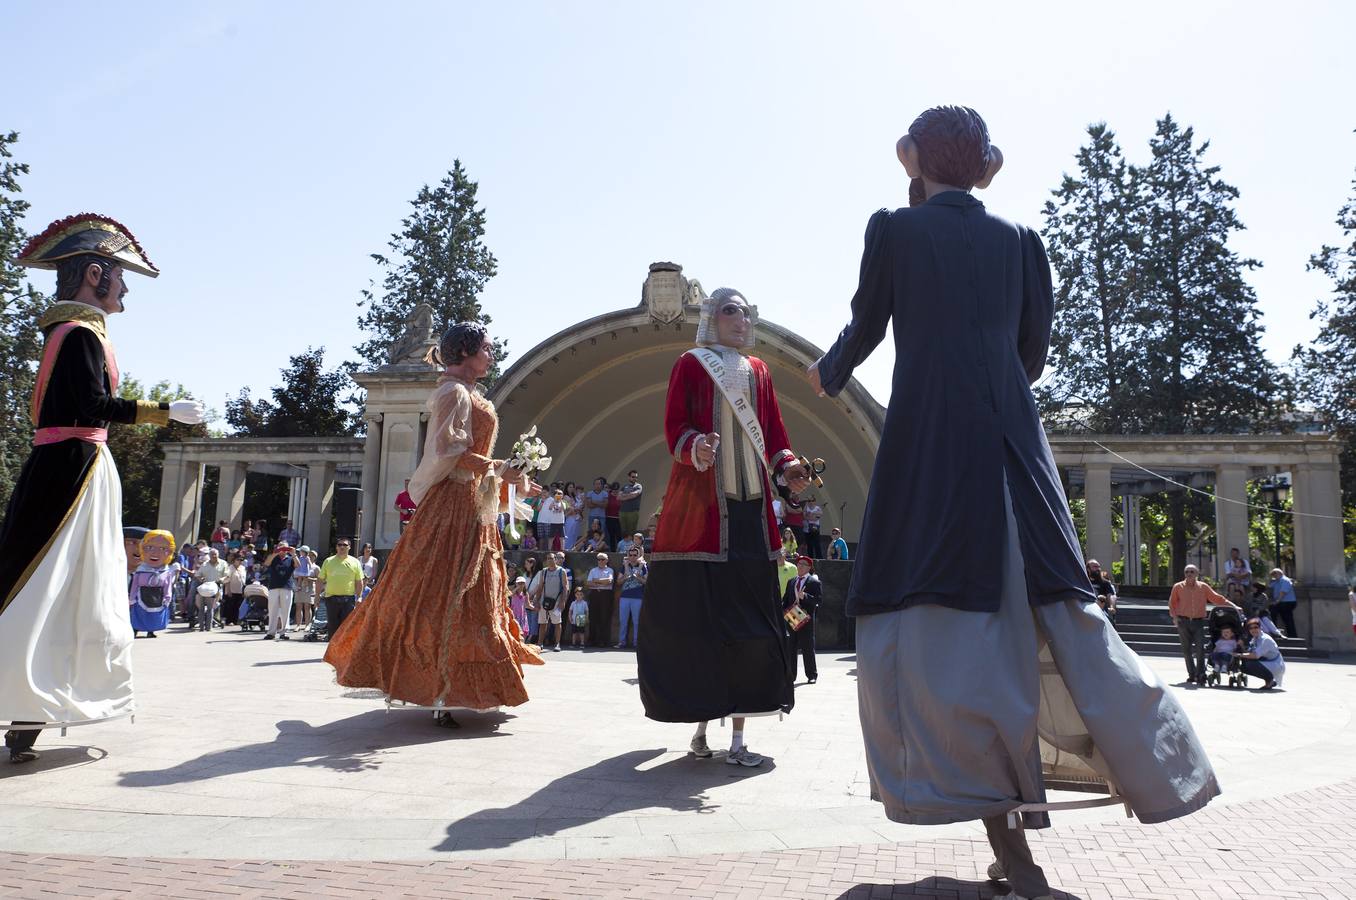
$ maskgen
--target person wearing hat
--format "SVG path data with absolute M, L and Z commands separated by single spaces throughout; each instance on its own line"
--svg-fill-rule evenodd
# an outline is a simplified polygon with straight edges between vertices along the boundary
M 752 767 L 764 760 L 744 744 L 746 716 L 789 712 L 794 704 L 792 669 L 781 612 L 775 560 L 782 544 L 772 511 L 773 484 L 785 482 L 794 493 L 807 488 L 806 472 L 791 451 L 768 364 L 748 354 L 754 347 L 757 312 L 737 290 L 721 287 L 702 303 L 695 347 L 680 355 L 671 372 L 665 408 L 665 438 L 673 463 L 645 584 L 644 623 L 637 644 L 640 692 L 646 715 L 655 721 L 698 724 L 689 747 L 699 759 L 713 756 L 706 739 L 707 721 L 732 716 L 733 736 L 726 763 Z
M 141 562 L 141 541 L 149 531 L 145 526 L 124 526 L 122 530 L 124 547 L 127 558 L 127 572 L 130 584 L 131 576 Z
M 37 321 L 45 338 L 30 409 L 35 428 L 33 448 L 16 481 L 0 534 L 0 719 L 15 721 L 5 740 L 13 763 L 37 758 L 32 748 L 41 727 L 91 723 L 131 714 L 134 710 L 130 653 L 131 642 L 121 512 L 121 485 L 106 444 L 109 423 L 200 423 L 203 404 L 189 400 L 160 403 L 118 397 L 119 373 L 106 325 L 107 316 L 124 311 L 125 272 L 159 275 L 130 231 L 109 217 L 82 213 L 55 222 L 27 244 L 15 262 L 28 267 L 57 271 L 55 301 Z
M 793 681 L 796 670 L 795 652 L 799 652 L 803 658 L 807 684 L 815 684 L 817 680 L 817 667 L 815 653 L 815 634 L 816 610 L 822 598 L 822 585 L 817 575 L 813 558 L 807 555 L 801 555 L 796 558 L 797 574 L 786 586 L 783 598 L 783 611 L 798 606 L 809 617 L 802 626 L 791 632 Z
M 264 640 L 289 640 L 288 633 L 293 595 L 292 582 L 299 561 L 287 541 L 279 540 L 264 562 L 264 581 L 269 591 L 268 614 L 268 625 Z

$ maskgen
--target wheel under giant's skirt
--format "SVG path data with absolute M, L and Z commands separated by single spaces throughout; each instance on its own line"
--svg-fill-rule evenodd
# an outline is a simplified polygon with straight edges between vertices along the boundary
M 913 824 L 940 824 L 1005 814 L 1027 804 L 1045 804 L 1044 767 L 1080 768 L 1110 784 L 1143 823 L 1159 822 L 1194 812 L 1219 793 L 1213 769 L 1184 711 L 1154 673 L 1123 642 L 1095 604 L 1067 600 L 1033 607 L 1028 603 L 1020 542 L 1009 498 L 1002 597 L 998 612 L 971 612 L 926 604 L 856 619 L 859 705 L 873 799 L 881 801 L 890 820 Z M 1041 811 L 1024 813 L 1027 827 L 1048 826 L 1048 816 Z

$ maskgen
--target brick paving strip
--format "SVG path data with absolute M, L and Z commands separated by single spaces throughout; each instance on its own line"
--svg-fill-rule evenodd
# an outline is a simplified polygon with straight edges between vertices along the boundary
M 999 887 L 983 879 L 991 855 L 985 840 L 944 840 L 708 856 L 543 861 L 282 862 L 120 858 L 0 852 L 0 895 L 22 897 L 345 898 L 349 897 L 662 898 L 672 897 L 749 898 L 780 897 L 864 900 L 899 897 L 929 897 L 944 900 L 988 900 Z M 1245 797 L 1157 827 L 1130 822 L 1057 827 L 1033 834 L 1033 852 L 1062 900 L 1178 900 L 1292 900 L 1356 898 L 1356 779 L 1249 803 Z

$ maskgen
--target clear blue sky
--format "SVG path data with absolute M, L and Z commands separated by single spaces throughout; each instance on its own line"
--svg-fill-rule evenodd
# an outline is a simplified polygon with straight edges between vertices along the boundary
M 983 114 L 1008 163 L 983 200 L 997 213 L 1031 224 L 1094 121 L 1109 121 L 1133 160 L 1143 160 L 1155 119 L 1168 110 L 1213 143 L 1209 157 L 1241 191 L 1239 251 L 1266 263 L 1250 276 L 1264 311 L 1266 353 L 1278 361 L 1315 332 L 1307 314 L 1328 283 L 1303 268 L 1310 252 L 1340 237 L 1332 221 L 1356 170 L 1356 111 L 1348 59 L 1356 18 L 1350 3 L 929 4 L 903 3 L 141 3 L 120 5 L 19 1 L 0 9 L 9 75 L 0 128 L 22 132 L 16 156 L 33 167 L 24 184 L 30 233 L 76 210 L 104 212 L 131 226 L 164 274 L 156 281 L 132 277 L 127 313 L 112 320 L 121 364 L 137 378 L 178 380 L 217 410 L 243 386 L 266 392 L 292 352 L 324 344 L 333 363 L 353 355 L 359 290 L 380 273 L 367 255 L 382 250 L 421 183 L 436 182 L 458 156 L 478 182 L 499 271 L 482 298 L 514 357 L 578 319 L 636 304 L 649 262 L 674 259 L 707 288 L 738 286 L 770 318 L 825 346 L 846 320 L 866 219 L 875 208 L 906 204 L 906 180 L 893 155 L 893 142 L 919 110 L 944 101 L 972 105 Z M 886 403 L 892 359 L 887 341 L 858 375 Z

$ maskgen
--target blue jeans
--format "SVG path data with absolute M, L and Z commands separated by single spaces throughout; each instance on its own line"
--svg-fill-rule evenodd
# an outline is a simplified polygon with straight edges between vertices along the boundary
M 638 637 L 641 607 L 643 598 L 637 597 L 632 598 L 623 596 L 620 600 L 620 620 L 618 644 L 623 645 L 628 644 L 628 623 L 634 623 L 631 632 L 630 645 L 635 646 Z

